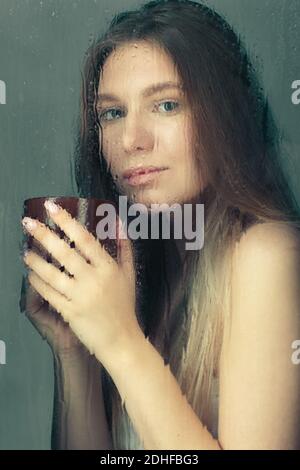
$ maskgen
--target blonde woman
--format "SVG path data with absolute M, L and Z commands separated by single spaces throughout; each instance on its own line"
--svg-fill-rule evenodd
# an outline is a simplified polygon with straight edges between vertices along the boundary
M 185 250 L 185 239 L 121 240 L 119 263 L 115 262 L 92 235 L 63 209 L 47 204 L 50 216 L 75 243 L 76 251 L 42 224 L 27 219 L 23 221 L 26 228 L 68 271 L 63 273 L 31 251 L 23 258 L 30 271 L 26 307 L 29 318 L 48 341 L 54 354 L 55 384 L 52 447 L 68 449 L 300 449 L 300 367 L 291 360 L 293 342 L 300 338 L 299 210 L 281 166 L 274 123 L 244 48 L 230 26 L 216 12 L 201 4 L 189 1 L 159 1 L 146 3 L 138 10 L 121 13 L 114 18 L 107 31 L 88 49 L 83 75 L 81 119 L 76 156 L 76 178 L 81 197 L 98 196 L 117 201 L 120 194 L 150 209 L 151 204 L 205 204 L 204 246 L 199 250 Z M 55 317 L 39 303 L 40 295 L 61 314 Z

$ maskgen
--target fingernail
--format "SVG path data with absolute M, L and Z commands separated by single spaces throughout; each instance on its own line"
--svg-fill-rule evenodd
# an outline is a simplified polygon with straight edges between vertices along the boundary
M 46 200 L 44 204 L 45 207 L 50 213 L 55 214 L 59 212 L 59 206 L 54 203 L 53 201 L 47 200 Z
M 28 217 L 24 217 L 22 220 L 22 223 L 24 227 L 30 231 L 34 230 L 37 226 L 37 225 L 36 221 Z

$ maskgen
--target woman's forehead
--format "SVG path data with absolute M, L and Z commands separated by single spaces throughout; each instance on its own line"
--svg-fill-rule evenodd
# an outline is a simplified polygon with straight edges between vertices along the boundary
M 176 67 L 174 62 L 164 50 L 155 45 L 137 42 L 138 43 L 131 43 L 120 46 L 109 55 L 105 62 L 101 71 L 101 78 L 105 81 L 105 76 L 116 72 L 116 68 L 121 74 L 121 71 L 126 69 L 127 73 L 133 72 L 136 73 L 140 69 L 149 72 L 155 73 L 155 70 L 160 70 L 162 75 L 165 72 L 173 75 L 176 74 Z
M 173 83 L 182 86 L 175 64 L 172 61 L 167 55 L 160 52 L 154 52 L 146 56 L 143 47 L 135 49 L 130 44 L 130 49 L 114 52 L 107 59 L 104 65 L 99 78 L 99 92 L 106 94 L 113 94 L 121 88 L 130 89 L 134 85 L 135 91 L 144 91 L 146 88 L 159 83 Z

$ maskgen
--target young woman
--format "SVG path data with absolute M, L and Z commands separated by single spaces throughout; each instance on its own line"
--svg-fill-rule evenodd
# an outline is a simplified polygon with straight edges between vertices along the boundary
M 119 264 L 112 260 L 93 236 L 62 209 L 48 205 L 49 214 L 79 250 L 73 249 L 42 224 L 26 220 L 26 228 L 73 276 L 60 272 L 31 251 L 23 258 L 30 269 L 26 308 L 30 319 L 47 339 L 54 353 L 56 377 L 52 448 L 181 449 L 295 449 L 300 448 L 300 368 L 291 360 L 293 342 L 300 338 L 299 210 L 281 166 L 275 125 L 244 48 L 230 26 L 214 11 L 198 2 L 172 0 L 146 3 L 139 10 L 121 13 L 114 18 L 107 31 L 89 49 L 84 67 L 80 128 L 76 156 L 76 175 L 80 196 L 97 196 L 117 202 L 120 195 L 126 195 L 130 203 L 143 203 L 150 211 L 151 204 L 205 204 L 204 244 L 201 250 L 185 250 L 185 239 L 122 240 Z M 40 305 L 36 292 L 61 314 L 56 316 Z

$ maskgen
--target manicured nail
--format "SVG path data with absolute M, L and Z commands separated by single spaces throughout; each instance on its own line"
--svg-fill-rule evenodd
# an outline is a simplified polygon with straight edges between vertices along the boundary
M 22 220 L 22 223 L 25 228 L 30 231 L 34 230 L 37 226 L 37 225 L 36 221 L 28 217 L 24 217 Z
M 44 204 L 45 207 L 50 213 L 55 214 L 59 212 L 59 206 L 54 203 L 53 201 L 47 200 L 46 200 Z

